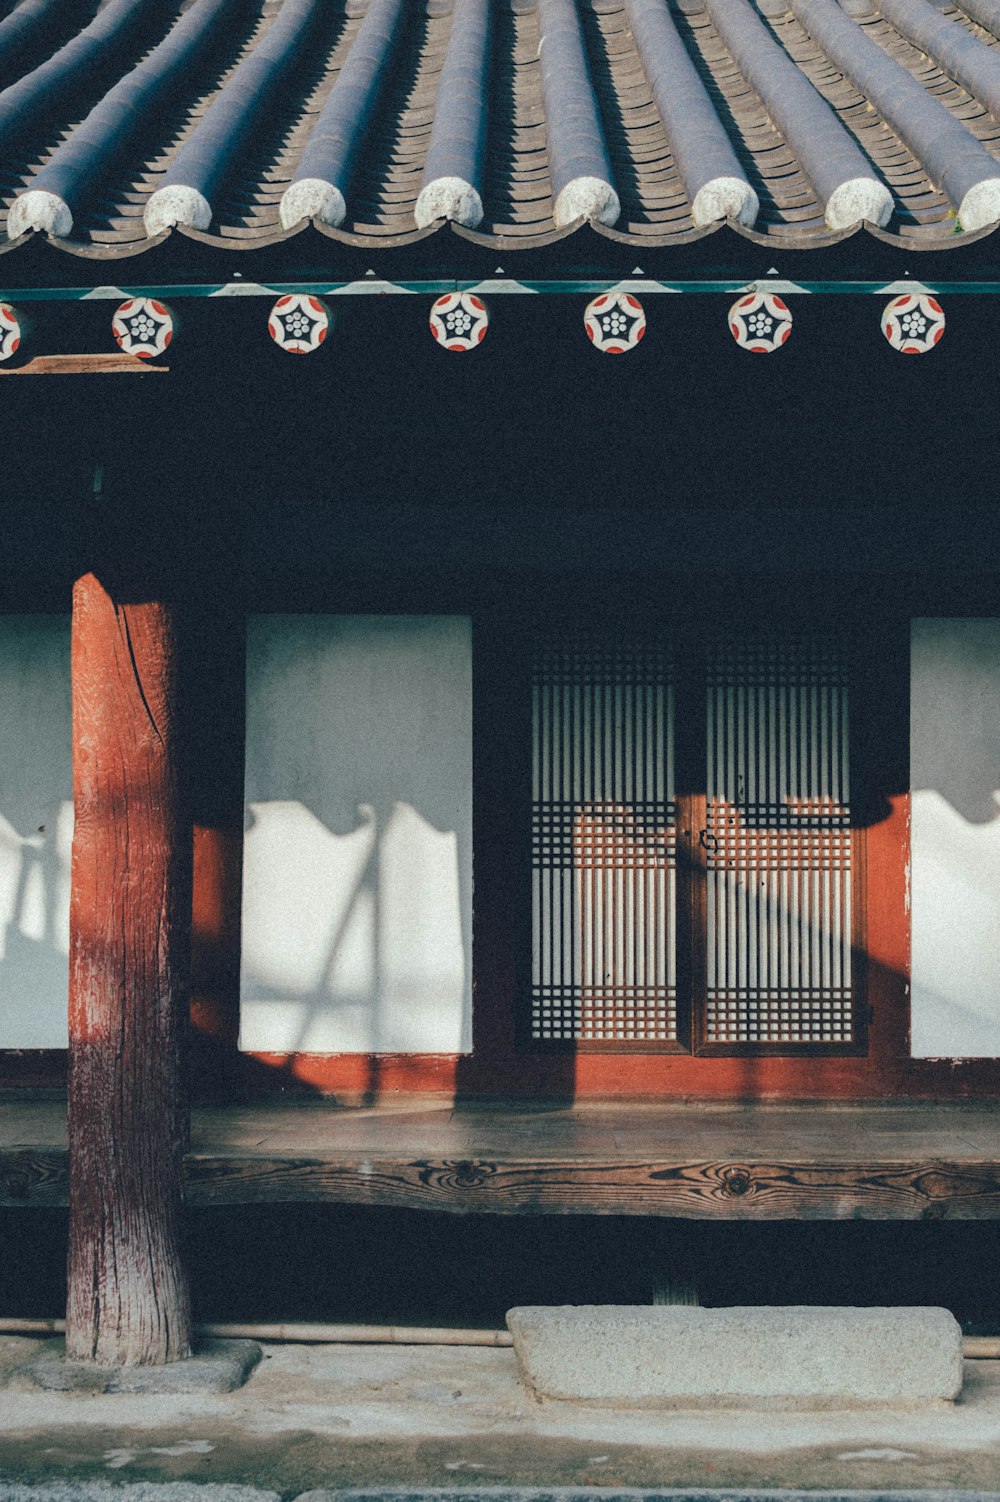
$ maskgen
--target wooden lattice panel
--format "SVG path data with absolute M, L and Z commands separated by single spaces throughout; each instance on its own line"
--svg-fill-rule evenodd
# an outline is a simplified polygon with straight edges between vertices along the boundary
M 850 1045 L 855 1039 L 852 969 L 852 845 L 848 759 L 848 693 L 846 663 L 837 643 L 827 638 L 728 642 L 709 649 L 707 681 L 707 817 L 705 830 L 707 978 L 704 1036 L 708 1044 Z
M 614 1044 L 672 1042 L 676 1037 L 676 820 L 673 759 L 673 691 L 669 654 L 661 642 L 568 634 L 539 642 L 533 667 L 533 958 L 531 1032 L 534 1039 Z

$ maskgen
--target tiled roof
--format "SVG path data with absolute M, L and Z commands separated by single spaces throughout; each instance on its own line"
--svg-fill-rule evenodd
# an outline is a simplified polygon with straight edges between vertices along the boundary
M 21 0 L 0 11 L 0 143 L 7 246 L 38 229 L 85 254 L 122 256 L 142 250 L 174 227 L 228 249 L 267 245 L 297 233 L 311 218 L 332 238 L 374 249 L 430 236 L 450 217 L 475 241 L 506 249 L 541 245 L 588 218 L 608 237 L 640 247 L 679 245 L 711 232 L 728 218 L 745 234 L 768 245 L 802 248 L 829 244 L 866 219 L 880 236 L 909 247 L 952 247 L 1000 219 L 1000 1 L 864 0 L 366 0 L 102 0 Z

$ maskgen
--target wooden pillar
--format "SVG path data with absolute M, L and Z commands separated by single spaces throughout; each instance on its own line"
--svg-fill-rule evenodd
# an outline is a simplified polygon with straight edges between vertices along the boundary
M 182 1156 L 186 1143 L 187 1110 L 181 1068 L 189 989 L 191 914 L 191 831 L 181 791 L 177 609 L 159 601 L 123 602 L 118 589 L 89 574 L 76 581 L 73 597 L 72 658 L 75 827 L 72 863 L 69 1034 L 70 1249 L 68 1275 L 67 1356 L 108 1366 L 162 1364 L 190 1355 L 189 1299 L 181 1257 Z

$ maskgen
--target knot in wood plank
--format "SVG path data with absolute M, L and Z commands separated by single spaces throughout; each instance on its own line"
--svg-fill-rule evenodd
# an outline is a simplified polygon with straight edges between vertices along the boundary
M 723 1168 L 720 1173 L 723 1194 L 734 1197 L 741 1197 L 754 1191 L 755 1185 L 750 1169 L 744 1166 L 731 1165 Z
M 496 1175 L 496 1164 L 474 1160 L 459 1160 L 457 1161 L 446 1161 L 436 1166 L 428 1164 L 428 1174 L 424 1182 L 434 1181 L 440 1188 L 472 1189 L 481 1187 Z

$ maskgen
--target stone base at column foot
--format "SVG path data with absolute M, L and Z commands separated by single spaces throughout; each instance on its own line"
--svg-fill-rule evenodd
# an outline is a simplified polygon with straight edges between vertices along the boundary
M 17 1368 L 11 1380 L 13 1386 L 65 1392 L 149 1394 L 226 1393 L 242 1386 L 263 1355 L 258 1343 L 247 1340 L 208 1339 L 198 1342 L 191 1358 L 161 1366 L 108 1368 L 66 1359 L 64 1340 L 46 1341 L 37 1354 Z

